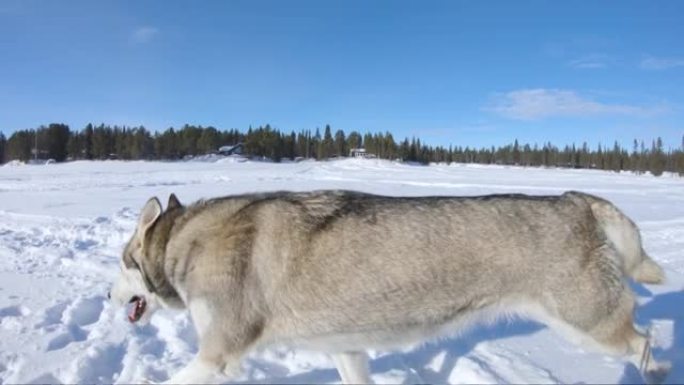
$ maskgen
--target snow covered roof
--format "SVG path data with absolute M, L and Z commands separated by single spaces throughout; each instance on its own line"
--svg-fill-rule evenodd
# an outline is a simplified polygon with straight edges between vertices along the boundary
M 241 144 L 238 144 L 234 145 L 228 145 L 219 147 L 218 151 L 221 152 L 227 152 L 231 151 L 239 146 L 243 145 Z

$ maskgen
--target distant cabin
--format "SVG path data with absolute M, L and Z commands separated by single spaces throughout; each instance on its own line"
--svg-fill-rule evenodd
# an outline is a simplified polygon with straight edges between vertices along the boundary
M 243 153 L 244 147 L 242 143 L 238 143 L 238 144 L 226 146 L 223 146 L 218 149 L 218 153 L 221 155 L 227 156 L 232 155 L 242 155 Z
M 363 148 L 354 148 L 350 150 L 350 152 L 349 156 L 355 158 L 373 158 L 377 157 L 373 154 L 369 153 Z

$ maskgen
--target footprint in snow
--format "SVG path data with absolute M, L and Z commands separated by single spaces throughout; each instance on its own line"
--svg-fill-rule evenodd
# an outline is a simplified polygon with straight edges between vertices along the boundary
M 55 384 L 64 383 L 52 374 L 50 373 L 45 373 L 28 381 L 27 382 L 27 383 L 32 384 Z
M 104 297 L 100 296 L 94 296 L 96 297 L 84 298 L 80 298 L 73 302 L 63 313 L 61 321 L 65 324 L 69 325 L 86 326 L 97 322 L 104 308 Z
M 126 346 L 121 344 L 103 344 L 105 345 L 92 346 L 86 350 L 85 355 L 81 357 L 73 364 L 68 372 L 66 380 L 67 383 L 115 383 L 123 367 L 122 362 L 126 352 Z
M 33 327 L 36 329 L 43 329 L 47 331 L 51 331 L 54 330 L 55 326 L 60 323 L 64 312 L 68 305 L 68 302 L 59 302 L 45 310 L 43 316 L 42 320 Z
M 79 251 L 86 251 L 100 244 L 96 241 L 92 239 L 81 239 L 74 241 L 73 247 Z
M 47 346 L 46 351 L 52 351 L 62 349 L 74 342 L 78 342 L 86 340 L 88 336 L 88 332 L 75 325 L 70 325 L 65 333 L 60 334 L 49 341 Z
M 25 325 L 22 318 L 30 314 L 30 310 L 24 306 L 18 305 L 11 306 L 0 309 L 0 328 L 9 331 L 17 333 L 22 333 L 25 329 Z
M 0 319 L 7 317 L 23 317 L 28 315 L 32 312 L 26 307 L 21 305 L 12 305 L 4 308 L 0 308 Z
M 0 352 L 0 384 L 6 382 L 10 383 L 10 381 L 15 382 L 17 381 L 12 381 L 12 377 L 16 372 L 20 370 L 23 364 L 23 360 L 22 357 L 14 353 Z
M 42 322 L 36 325 L 36 328 L 42 328 L 47 331 L 52 331 L 62 329 L 61 333 L 49 340 L 46 351 L 52 351 L 62 349 L 75 342 L 85 341 L 88 337 L 90 332 L 82 328 L 98 321 L 103 310 L 104 306 L 104 298 L 100 296 L 86 298 L 79 298 L 75 301 L 71 303 L 58 303 L 47 309 Z

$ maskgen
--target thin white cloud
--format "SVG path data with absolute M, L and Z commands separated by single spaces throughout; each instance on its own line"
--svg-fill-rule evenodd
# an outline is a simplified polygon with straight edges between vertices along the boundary
M 521 120 L 538 120 L 553 117 L 580 117 L 600 115 L 617 115 L 643 117 L 661 114 L 669 110 L 665 105 L 652 106 L 641 106 L 622 104 L 615 104 L 603 103 L 580 95 L 572 90 L 550 89 L 522 89 L 505 93 L 495 94 L 492 98 L 491 102 L 485 109 L 507 118 Z
M 640 65 L 641 68 L 647 70 L 663 70 L 678 67 L 684 66 L 684 58 L 661 58 L 648 55 L 642 58 Z
M 159 34 L 159 30 L 157 28 L 149 26 L 144 26 L 138 28 L 134 30 L 131 36 L 132 42 L 139 44 L 144 44 L 149 42 L 153 39 Z
M 580 57 L 573 60 L 568 63 L 569 66 L 576 69 L 599 69 L 606 68 L 614 60 L 611 56 L 603 54 L 588 54 Z

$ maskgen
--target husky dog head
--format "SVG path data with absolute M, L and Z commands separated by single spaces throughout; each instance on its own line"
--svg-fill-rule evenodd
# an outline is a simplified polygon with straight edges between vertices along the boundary
M 148 200 L 141 212 L 135 232 L 125 247 L 120 264 L 121 268 L 121 273 L 110 294 L 111 301 L 120 306 L 128 304 L 128 320 L 133 323 L 138 322 L 144 324 L 148 322 L 155 310 L 161 307 L 183 307 L 183 303 L 175 290 L 169 282 L 164 271 L 165 253 L 165 248 L 173 221 L 182 210 L 182 206 L 174 194 L 170 195 L 167 209 L 164 213 L 157 197 Z

